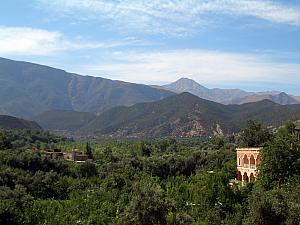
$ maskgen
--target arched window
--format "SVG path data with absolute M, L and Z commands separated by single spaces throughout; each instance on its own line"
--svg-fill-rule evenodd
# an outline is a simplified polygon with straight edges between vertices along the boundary
M 259 166 L 260 162 L 260 156 L 258 155 L 256 159 L 256 168 Z
M 244 155 L 243 160 L 243 167 L 249 168 L 249 161 L 247 155 Z
M 254 174 L 252 172 L 250 175 L 250 182 L 254 182 L 255 180 Z
M 238 171 L 237 174 L 237 180 L 242 181 L 242 175 L 240 171 Z
M 245 172 L 243 176 L 243 181 L 245 182 L 249 182 L 249 179 L 246 172 Z
M 251 155 L 250 158 L 250 168 L 252 169 L 256 169 L 255 160 L 255 159 L 253 155 Z

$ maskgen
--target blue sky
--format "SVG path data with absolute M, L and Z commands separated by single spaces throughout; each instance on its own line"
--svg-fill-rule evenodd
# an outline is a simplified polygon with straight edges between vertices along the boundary
M 252 91 L 279 90 L 300 96 L 300 0 L 275 1 L 267 0 L 145 0 L 134 1 L 126 0 L 33 0 L 29 1 L 21 0 L 2 0 L 0 10 L 0 56 L 13 59 L 29 61 L 64 69 L 70 72 L 85 74 L 133 82 L 149 84 L 163 84 L 174 81 L 182 77 L 189 77 L 208 87 L 235 88 L 240 88 Z

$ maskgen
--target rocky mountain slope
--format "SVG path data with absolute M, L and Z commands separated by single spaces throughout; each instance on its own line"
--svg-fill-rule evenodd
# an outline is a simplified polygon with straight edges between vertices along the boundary
M 240 105 L 225 105 L 202 99 L 189 93 L 182 93 L 156 102 L 144 103 L 139 103 L 129 107 L 122 106 L 113 108 L 97 116 L 89 122 L 83 122 L 72 132 L 82 135 L 90 135 L 100 137 L 129 137 L 144 138 L 169 136 L 178 137 L 205 136 L 231 134 L 240 130 L 245 124 L 248 119 L 252 119 L 260 121 L 266 126 L 279 126 L 284 122 L 288 120 L 295 120 L 300 119 L 300 104 L 290 105 L 280 105 L 268 100 L 264 100 L 259 102 L 248 103 Z M 51 120 L 46 122 L 42 120 L 45 114 L 38 121 L 44 128 L 48 129 L 52 127 L 52 122 L 60 119 L 59 113 Z M 75 118 L 72 120 L 76 123 L 80 120 Z M 83 117 L 77 112 L 78 118 Z M 55 115 L 51 112 L 47 113 L 51 115 Z

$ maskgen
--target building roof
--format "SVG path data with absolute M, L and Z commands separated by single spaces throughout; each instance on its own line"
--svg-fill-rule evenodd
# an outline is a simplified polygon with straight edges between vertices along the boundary
M 236 148 L 236 151 L 259 151 L 263 148 L 261 147 L 246 147 L 242 148 Z

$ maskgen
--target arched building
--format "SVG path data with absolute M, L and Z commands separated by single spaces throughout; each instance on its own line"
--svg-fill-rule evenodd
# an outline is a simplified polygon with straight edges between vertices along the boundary
M 245 182 L 254 182 L 259 173 L 258 168 L 258 166 L 260 162 L 260 150 L 263 148 L 238 148 L 236 149 L 237 153 L 237 180 Z
M 295 127 L 295 133 L 299 141 L 300 139 L 300 120 L 298 120 L 297 122 L 296 120 Z

